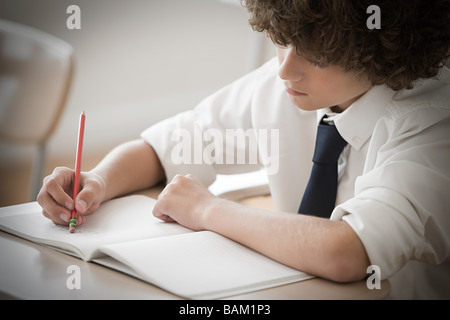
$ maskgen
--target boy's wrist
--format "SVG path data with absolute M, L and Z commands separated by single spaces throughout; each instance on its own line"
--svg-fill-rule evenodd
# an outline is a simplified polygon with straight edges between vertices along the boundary
M 224 223 L 232 210 L 234 209 L 230 207 L 236 204 L 229 200 L 223 199 L 218 197 L 214 197 L 206 206 L 203 211 L 202 219 L 202 223 L 203 229 L 212 231 L 220 233 L 221 227 L 224 227 Z
M 221 209 L 223 199 L 216 197 L 214 197 L 214 198 L 207 202 L 206 206 L 202 209 L 201 223 L 202 227 L 206 230 L 215 231 L 215 217 Z
M 106 175 L 105 175 L 100 172 L 96 172 L 95 168 L 87 174 L 91 175 L 92 179 L 96 179 L 95 180 L 99 186 L 100 190 L 98 191 L 100 191 L 98 195 L 100 199 L 98 199 L 101 203 L 112 198 L 114 198 L 114 195 L 109 194 L 108 189 L 109 184 Z

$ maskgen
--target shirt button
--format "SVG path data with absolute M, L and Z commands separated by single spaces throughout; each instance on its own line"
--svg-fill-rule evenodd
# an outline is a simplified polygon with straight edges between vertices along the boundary
M 352 138 L 352 143 L 355 144 L 359 144 L 361 140 L 360 139 L 359 137 L 356 137 Z

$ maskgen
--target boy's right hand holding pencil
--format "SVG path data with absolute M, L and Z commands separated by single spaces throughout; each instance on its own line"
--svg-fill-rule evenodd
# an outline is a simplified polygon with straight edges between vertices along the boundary
M 73 207 L 77 210 L 78 214 L 77 225 L 83 224 L 87 220 L 85 216 L 95 211 L 104 200 L 106 187 L 105 181 L 100 175 L 89 172 L 83 172 L 80 176 L 80 191 L 74 201 L 71 196 L 73 188 L 73 183 L 75 171 L 72 169 L 64 167 L 59 167 L 54 169 L 53 173 L 45 178 L 41 189 L 36 199 L 43 209 L 42 213 L 46 217 L 52 220 L 55 224 L 68 225 Z
M 141 139 L 125 142 L 111 151 L 95 168 L 90 171 L 80 173 L 80 189 L 75 199 L 72 199 L 75 170 L 64 167 L 57 168 L 48 176 L 44 179 L 42 187 L 37 197 L 37 201 L 41 205 L 44 216 L 50 219 L 57 224 L 68 225 L 73 207 L 78 211 L 77 225 L 83 224 L 86 220 L 86 216 L 96 210 L 103 201 L 151 187 L 164 180 L 165 174 L 160 162 L 152 147 Z

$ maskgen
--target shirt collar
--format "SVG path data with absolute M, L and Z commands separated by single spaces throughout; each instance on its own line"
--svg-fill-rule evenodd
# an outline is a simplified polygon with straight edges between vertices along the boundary
M 371 136 L 377 122 L 384 112 L 388 103 L 392 98 L 395 92 L 385 85 L 382 85 L 373 87 L 345 110 L 341 113 L 335 114 L 334 123 L 337 129 L 341 135 L 354 149 L 359 150 Z M 328 108 L 317 110 L 318 122 L 326 114 L 332 111 Z

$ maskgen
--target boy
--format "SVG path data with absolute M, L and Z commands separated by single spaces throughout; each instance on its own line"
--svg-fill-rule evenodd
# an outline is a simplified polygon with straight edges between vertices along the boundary
M 251 14 L 250 24 L 258 31 L 266 31 L 277 46 L 277 58 L 202 101 L 195 109 L 158 123 L 142 133 L 141 139 L 124 144 L 113 150 L 94 170 L 81 174 L 82 190 L 74 202 L 70 197 L 73 170 L 59 167 L 46 178 L 38 198 L 45 216 L 60 224 L 67 224 L 73 205 L 79 211 L 79 225 L 105 200 L 137 190 L 147 188 L 165 179 L 170 182 L 159 196 L 153 214 L 164 221 L 175 221 L 194 230 L 211 230 L 237 241 L 287 265 L 315 275 L 342 282 L 364 279 L 368 265 L 379 265 L 382 279 L 390 278 L 393 298 L 450 298 L 450 218 L 448 214 L 450 181 L 450 71 L 444 65 L 450 55 L 450 1 L 381 1 L 377 3 L 381 11 L 381 29 L 369 29 L 366 23 L 368 6 L 374 3 L 365 1 L 307 0 L 248 0 L 245 4 Z M 182 129 L 193 134 L 200 126 L 202 130 L 253 129 L 277 130 L 279 137 L 277 143 L 279 169 L 268 176 L 276 212 L 253 209 L 214 197 L 204 187 L 215 179 L 215 174 L 255 170 L 255 164 L 223 164 L 212 161 L 191 164 L 174 162 L 174 133 Z M 303 198 L 307 198 L 318 121 L 323 125 L 337 129 L 344 142 L 338 161 L 338 185 L 333 196 L 334 205 L 328 214 L 320 218 L 302 211 Z M 260 166 L 267 165 L 267 156 L 257 138 Z M 319 199 L 329 197 L 328 185 L 319 185 Z M 250 141 L 244 149 L 253 148 Z

